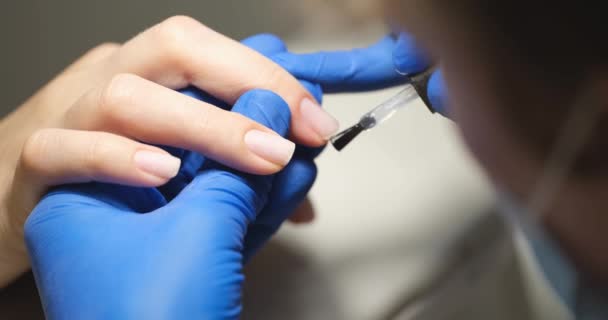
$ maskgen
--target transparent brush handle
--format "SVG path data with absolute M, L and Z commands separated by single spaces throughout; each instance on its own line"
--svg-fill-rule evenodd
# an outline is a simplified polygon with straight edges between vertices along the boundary
M 406 106 L 413 101 L 419 98 L 419 96 L 415 88 L 411 85 L 407 85 L 403 90 L 368 113 L 361 118 L 360 125 L 364 127 L 367 130 L 372 128 L 384 122 L 389 119 L 401 108 Z

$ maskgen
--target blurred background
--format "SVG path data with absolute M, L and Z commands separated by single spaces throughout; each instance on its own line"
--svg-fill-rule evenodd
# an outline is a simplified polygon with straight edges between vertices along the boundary
M 310 196 L 319 218 L 310 226 L 285 226 L 277 237 L 248 267 L 244 319 L 568 319 L 532 263 L 525 240 L 510 237 L 509 231 L 493 211 L 494 198 L 489 185 L 460 142 L 456 128 L 448 120 L 432 115 L 419 102 L 399 114 L 386 125 L 365 135 L 342 153 L 327 149 L 319 160 L 320 176 Z M 0 113 L 4 115 L 16 107 L 67 65 L 89 49 L 102 42 L 123 42 L 150 26 L 176 14 L 189 15 L 236 39 L 263 32 L 275 33 L 286 40 L 292 51 L 310 51 L 370 45 L 387 32 L 384 22 L 376 18 L 370 1 L 225 0 L 131 1 L 22 0 L 3 3 L 0 15 L 2 46 L 0 64 Z M 374 93 L 327 96 L 324 105 L 345 126 L 352 124 L 362 114 L 393 93 L 395 89 Z M 31 277 L 26 277 L 15 285 L 0 292 L 0 318 L 9 312 L 22 319 L 42 317 Z M 498 239 L 509 239 L 499 243 L 498 255 L 482 254 Z

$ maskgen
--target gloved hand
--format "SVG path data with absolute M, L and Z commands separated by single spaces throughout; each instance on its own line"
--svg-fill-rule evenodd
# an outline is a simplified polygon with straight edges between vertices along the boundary
M 401 32 L 398 37 L 393 52 L 393 63 L 397 72 L 404 75 L 416 73 L 422 71 L 430 65 L 427 54 L 420 48 L 416 44 L 414 39 L 407 33 Z M 447 91 L 440 71 L 438 69 L 430 78 L 427 89 L 427 94 L 430 102 L 435 110 L 445 116 L 449 115 L 446 108 L 447 102 Z
M 261 34 L 245 39 L 242 43 L 259 52 L 277 63 L 295 76 L 306 89 L 321 103 L 323 91 L 330 93 L 335 92 L 365 91 L 379 89 L 401 84 L 408 81 L 407 75 L 417 73 L 427 68 L 430 63 L 423 52 L 415 43 L 412 37 L 402 32 L 398 37 L 388 36 L 382 39 L 377 43 L 367 48 L 339 51 L 298 54 L 288 52 L 286 45 L 279 37 L 269 34 Z M 184 150 L 172 150 L 174 155 L 182 158 L 182 168 L 177 178 L 161 188 L 169 199 L 179 192 L 192 178 L 193 174 L 202 162 L 202 156 Z M 434 109 L 447 116 L 446 107 L 446 91 L 440 70 L 432 76 L 428 85 L 428 95 Z M 195 88 L 182 89 L 183 93 L 218 106 L 227 107 L 224 103 Z M 312 149 L 311 154 L 317 154 L 321 149 Z
M 168 152 L 181 159 L 182 165 L 176 177 L 164 185 L 158 188 L 166 199 L 172 199 L 187 185 L 191 182 L 198 170 L 204 162 L 204 157 L 196 152 L 181 149 L 164 147 Z M 260 34 L 245 39 L 241 42 L 245 45 L 267 57 L 271 57 L 281 53 L 287 52 L 286 44 L 277 36 L 269 34 Z M 181 93 L 225 109 L 230 109 L 229 105 L 202 91 L 195 87 L 189 87 L 180 90 Z M 309 148 L 298 145 L 294 158 L 306 159 L 311 160 L 317 157 L 323 148 Z M 314 212 L 306 211 L 301 211 L 297 212 L 284 212 L 289 215 L 289 220 L 299 223 L 304 222 L 309 222 L 314 219 Z M 323 93 L 320 85 L 301 80 L 300 82 L 320 104 L 323 98 Z M 271 197 L 270 201 L 269 208 L 280 207 L 280 203 L 285 200 L 282 198 Z M 266 228 L 277 230 L 281 224 L 274 224 L 270 228 L 267 222 L 262 222 L 258 221 L 257 224 L 266 224 Z M 300 195 L 299 203 L 304 199 L 305 195 Z M 272 234 L 267 234 L 266 241 L 270 236 Z M 264 242 L 259 241 L 258 247 Z M 285 197 L 289 194 L 285 192 Z
M 398 85 L 408 81 L 407 74 L 414 74 L 424 70 L 430 64 L 423 52 L 415 45 L 413 39 L 403 32 L 397 39 L 387 36 L 372 46 L 365 48 L 349 50 L 298 54 L 282 52 L 269 57 L 283 67 L 298 79 L 321 85 L 324 92 L 329 93 L 376 90 Z M 431 78 L 428 87 L 428 95 L 434 109 L 445 115 L 446 111 L 446 91 L 440 72 L 436 72 Z
M 275 177 L 240 174 L 203 159 L 203 169 L 196 168 L 194 178 L 169 204 L 157 189 L 132 188 L 98 183 L 66 186 L 54 189 L 42 200 L 28 219 L 25 226 L 26 239 L 36 279 L 46 315 L 50 319 L 216 319 L 237 318 L 241 310 L 242 262 L 269 237 L 302 199 L 312 185 L 316 172 L 310 153 L 299 152 L 285 169 Z M 232 109 L 282 134 L 287 134 L 290 117 L 288 105 L 277 96 L 264 90 L 246 93 Z

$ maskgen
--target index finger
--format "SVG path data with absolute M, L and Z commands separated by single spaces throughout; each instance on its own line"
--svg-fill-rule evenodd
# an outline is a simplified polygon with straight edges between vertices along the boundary
M 273 56 L 273 60 L 286 69 L 297 78 L 321 84 L 326 92 L 342 92 L 375 90 L 385 88 L 407 82 L 408 78 L 397 71 L 394 61 L 394 53 L 403 50 L 410 52 L 411 48 L 402 48 L 402 42 L 387 36 L 371 47 L 347 50 L 300 54 L 282 53 Z
M 155 26 L 129 41 L 121 48 L 109 63 L 105 72 L 112 74 L 123 73 L 132 73 L 170 88 L 177 89 L 192 85 L 230 104 L 234 103 L 244 93 L 254 89 L 264 89 L 275 92 L 287 102 L 292 112 L 291 135 L 299 143 L 310 146 L 319 146 L 325 144 L 328 137 L 337 131 L 338 127 L 336 120 L 323 110 L 308 91 L 289 73 L 266 57 L 240 43 L 211 30 L 195 20 L 187 17 L 173 17 Z

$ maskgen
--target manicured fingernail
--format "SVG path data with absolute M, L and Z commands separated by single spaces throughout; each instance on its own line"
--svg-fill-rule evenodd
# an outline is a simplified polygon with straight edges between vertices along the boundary
M 164 179 L 169 179 L 175 177 L 180 169 L 181 161 L 180 159 L 167 154 L 146 150 L 138 150 L 134 156 L 134 163 L 139 169 L 157 177 Z
M 318 104 L 307 98 L 301 102 L 300 112 L 303 118 L 318 135 L 325 139 L 329 138 L 338 131 L 339 127 L 338 121 L 329 114 L 322 109 Z
M 283 166 L 288 164 L 292 157 L 295 150 L 295 144 L 292 142 L 283 138 L 277 134 L 264 132 L 259 130 L 252 130 L 247 132 L 244 138 L 244 141 L 249 150 L 265 160 Z

